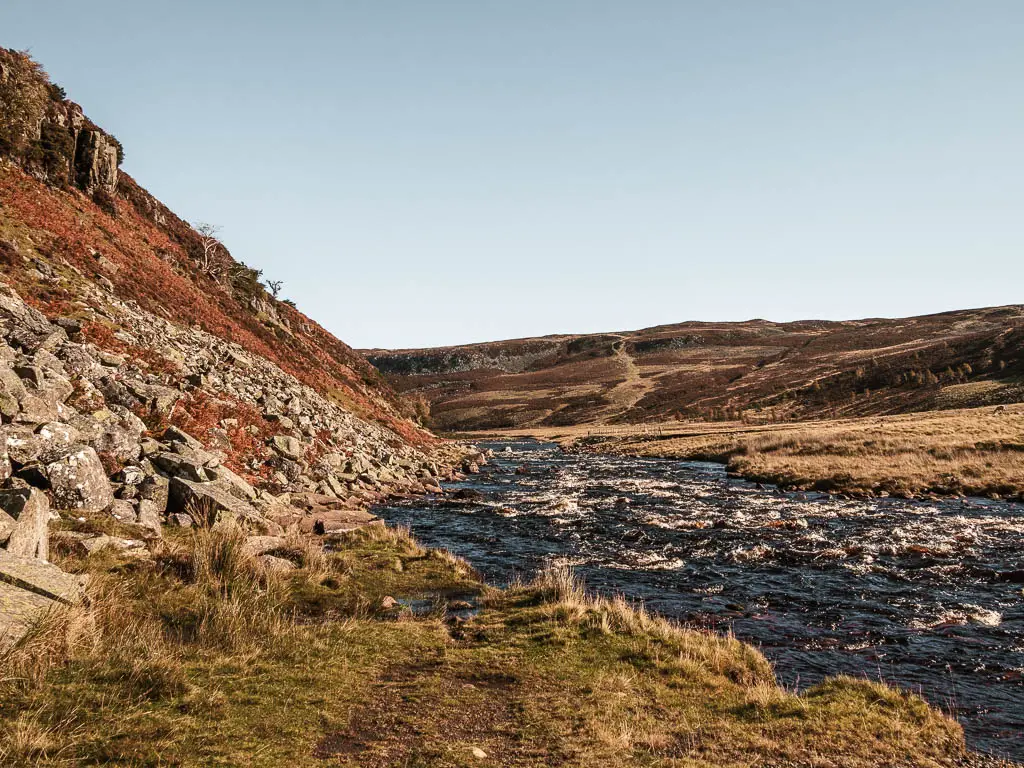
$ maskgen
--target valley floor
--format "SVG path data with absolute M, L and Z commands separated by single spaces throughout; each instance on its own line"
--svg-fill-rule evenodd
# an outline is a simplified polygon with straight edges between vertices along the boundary
M 874 683 L 837 677 L 798 695 L 777 687 L 771 667 L 758 652 L 734 639 L 681 628 L 619 600 L 589 597 L 566 571 L 548 571 L 529 584 L 498 590 L 483 586 L 466 563 L 446 553 L 422 548 L 403 531 L 374 526 L 341 538 L 325 553 L 317 539 L 295 539 L 276 555 L 297 565 L 293 570 L 269 570 L 247 550 L 245 533 L 231 525 L 170 535 L 149 559 L 131 559 L 107 550 L 87 557 L 64 552 L 62 567 L 90 575 L 89 602 L 48 616 L 0 660 L 0 763 L 5 765 L 350 766 L 907 766 L 997 765 L 965 751 L 960 726 L 917 698 Z
M 1024 498 L 1024 404 L 837 420 L 754 425 L 737 422 L 676 422 L 655 425 L 623 426 L 607 425 L 546 428 L 472 434 L 474 440 L 488 436 L 508 438 L 525 437 L 556 441 L 568 448 L 635 456 L 725 462 L 729 470 L 750 480 L 777 484 L 786 488 L 866 495 L 921 496 L 931 494 Z

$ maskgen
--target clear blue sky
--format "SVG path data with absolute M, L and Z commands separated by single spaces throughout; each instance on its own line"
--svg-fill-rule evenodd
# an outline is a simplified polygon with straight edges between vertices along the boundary
M 285 282 L 284 295 L 354 346 L 424 346 L 560 332 L 622 330 L 676 321 L 894 316 L 1024 301 L 1024 3 L 1019 0 L 703 0 L 481 0 L 221 1 L 2 0 L 0 45 L 30 50 L 94 120 L 124 141 L 127 171 L 184 218 L 218 223 L 234 256 Z

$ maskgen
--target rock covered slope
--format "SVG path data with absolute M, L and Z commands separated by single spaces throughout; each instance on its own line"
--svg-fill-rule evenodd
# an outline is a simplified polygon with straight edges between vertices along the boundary
M 871 415 L 1018 402 L 1024 400 L 1024 306 L 1008 306 L 906 318 L 834 322 L 812 321 L 777 323 L 761 320 L 733 323 L 687 323 L 619 333 L 555 336 L 422 350 L 369 350 L 366 355 L 400 391 L 429 403 L 432 425 L 441 430 L 462 430 L 652 422 L 678 419 L 775 421 Z
M 366 360 L 289 304 L 274 299 L 260 282 L 261 273 L 234 259 L 219 241 L 203 237 L 143 189 L 117 166 L 124 153 L 118 140 L 90 122 L 30 58 L 16 52 L 0 48 L 0 264 L 6 280 L 19 290 L 24 299 L 50 317 L 75 315 L 88 322 L 86 330 L 99 344 L 104 320 L 90 316 L 92 308 L 80 293 L 97 284 L 119 299 L 135 301 L 141 309 L 183 326 L 198 326 L 220 338 L 233 341 L 276 365 L 352 412 L 391 428 L 411 444 L 429 446 L 434 439 L 407 418 L 411 412 Z
M 160 538 L 164 524 L 191 526 L 228 517 L 244 522 L 253 535 L 279 536 L 291 527 L 322 535 L 370 520 L 361 507 L 382 497 L 439 490 L 438 481 L 465 459 L 462 449 L 442 444 L 404 415 L 402 401 L 363 358 L 290 306 L 274 300 L 258 282 L 259 273 L 232 259 L 218 242 L 205 254 L 200 236 L 118 170 L 120 144 L 96 126 L 24 55 L 0 49 L 0 445 L 0 597 L 1 633 L 16 634 L 42 601 L 67 600 L 76 587 L 49 565 L 52 532 L 61 546 L 97 550 L 110 546 L 146 555 L 147 543 Z M 261 548 L 272 553 L 273 538 Z

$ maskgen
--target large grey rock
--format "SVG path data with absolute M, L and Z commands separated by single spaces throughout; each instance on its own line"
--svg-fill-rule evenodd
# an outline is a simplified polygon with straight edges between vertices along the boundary
M 38 460 L 41 443 L 36 438 L 33 428 L 27 425 L 19 424 L 8 424 L 0 428 L 0 450 L 14 462 L 23 465 Z
M 181 391 L 160 385 L 148 384 L 137 382 L 126 382 L 127 388 L 141 401 L 148 407 L 154 411 L 163 414 L 169 414 L 174 406 L 184 395 Z
M 5 390 L 0 389 L 0 417 L 5 421 L 10 421 L 20 412 L 20 405 L 16 397 Z
M 40 396 L 59 413 L 62 413 L 62 405 L 71 395 L 74 391 L 74 387 L 66 377 L 57 373 L 49 372 L 42 384 L 39 388 Z
M 112 455 L 119 461 L 124 463 L 136 461 L 141 453 L 141 436 L 145 429 L 145 424 L 129 411 L 115 405 L 112 412 L 100 421 L 99 430 L 86 441 L 97 451 Z
M 60 568 L 35 558 L 21 557 L 8 552 L 0 551 L 0 581 L 20 588 L 62 603 L 73 604 L 82 598 L 84 584 L 81 577 L 65 573 Z
M 48 525 L 50 514 L 49 500 L 42 492 L 31 488 L 0 489 L 0 545 L 5 546 L 7 553 L 16 556 L 46 560 L 49 554 Z
M 163 435 L 164 441 L 172 443 L 182 443 L 195 450 L 203 450 L 203 444 L 198 440 L 177 427 L 173 426 L 168 426 Z
M 139 525 L 151 532 L 152 537 L 159 538 L 162 536 L 161 519 L 161 514 L 163 510 L 155 502 L 145 499 L 141 499 L 138 504 L 137 520 Z
M 73 509 L 87 512 L 104 510 L 114 499 L 113 490 L 97 453 L 92 447 L 82 445 L 61 459 L 46 466 L 46 473 L 50 482 L 55 506 L 59 509 Z
M 158 475 L 151 475 L 146 477 L 142 484 L 138 485 L 139 495 L 141 499 L 152 501 L 161 512 L 167 509 L 168 504 L 169 486 L 169 480 L 165 477 Z
M 297 461 L 302 458 L 303 452 L 303 448 L 302 444 L 297 438 L 287 435 L 275 435 L 271 440 L 271 445 L 273 449 L 285 458 L 293 461 Z
M 256 498 L 257 494 L 256 491 L 247 481 L 224 465 L 221 465 L 206 471 L 211 475 L 213 480 L 218 480 L 228 484 L 231 488 L 235 495 L 250 501 Z
M 41 463 L 47 464 L 59 460 L 68 454 L 75 445 L 81 443 L 81 435 L 77 429 L 70 425 L 58 422 L 50 422 L 40 426 L 35 432 L 34 438 L 38 441 L 38 451 L 36 457 Z
M 0 581 L 0 652 L 23 636 L 40 616 L 57 605 L 56 601 L 13 585 Z
M 171 477 L 183 477 L 190 480 L 203 483 L 208 482 L 212 479 L 207 472 L 204 460 L 169 452 L 161 452 L 151 456 L 150 459 L 154 466 Z
M 112 549 L 119 553 L 137 557 L 148 557 L 149 553 L 146 547 L 145 542 L 139 539 L 129 539 L 111 536 L 104 534 L 100 534 L 95 536 L 79 539 L 77 543 L 80 549 L 87 555 L 93 555 L 105 549 Z
M 349 495 L 348 486 L 341 481 L 335 474 L 328 474 L 325 480 L 325 484 L 332 492 L 332 493 L 340 498 L 343 498 Z
M 207 519 L 195 519 L 198 525 L 207 525 L 227 519 L 245 519 L 258 518 L 259 514 L 250 504 L 235 497 L 224 484 L 211 482 L 201 483 L 181 477 L 173 477 L 170 482 L 168 505 L 168 513 L 188 512 L 194 519 L 199 515 L 208 515 Z
M 61 404 L 57 402 L 52 402 L 41 393 L 27 393 L 20 402 L 20 411 L 13 419 L 19 423 L 33 425 L 60 420 L 68 415 L 68 410 Z
M 108 514 L 121 523 L 135 523 L 137 520 L 137 514 L 135 506 L 130 500 L 120 499 L 115 499 L 107 509 Z
M 8 394 L 19 402 L 27 393 L 24 383 L 12 368 L 4 367 L 0 367 L 0 389 Z
M 266 570 L 272 572 L 282 573 L 294 570 L 298 567 L 294 563 L 287 559 L 267 554 L 259 555 L 258 559 L 262 567 Z
M 13 367 L 14 373 L 28 385 L 35 389 L 40 389 L 43 385 L 45 379 L 45 375 L 41 367 L 29 365 L 17 365 Z

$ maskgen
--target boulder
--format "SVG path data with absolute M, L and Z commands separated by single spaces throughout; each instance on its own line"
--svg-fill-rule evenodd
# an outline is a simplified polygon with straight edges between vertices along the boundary
M 64 457 L 71 451 L 72 447 L 81 442 L 81 435 L 77 429 L 70 425 L 58 422 L 50 422 L 41 425 L 35 432 L 34 436 L 38 443 L 37 460 L 44 464 L 48 464 Z
M 181 477 L 173 477 L 170 482 L 168 505 L 168 512 L 172 513 L 185 512 L 193 516 L 198 525 L 212 524 L 227 519 L 247 519 L 259 517 L 258 512 L 250 504 L 235 497 L 224 484 L 211 482 L 201 483 Z M 211 519 L 203 520 L 195 519 L 197 514 L 208 514 Z
M 135 539 L 128 539 L 102 534 L 78 540 L 79 547 L 88 555 L 93 555 L 105 549 L 110 548 L 120 553 L 138 557 L 148 557 L 149 553 L 143 540 Z
M 48 498 L 40 491 L 30 488 L 13 488 L 0 491 L 0 545 L 5 546 L 8 555 L 47 560 L 49 555 L 48 525 L 50 514 Z
M 299 528 L 303 533 L 319 535 L 325 535 L 350 532 L 368 525 L 380 523 L 380 519 L 370 513 L 360 510 L 329 510 L 325 509 L 310 514 L 299 521 Z
M 203 450 L 203 445 L 201 442 L 182 430 L 174 426 L 168 426 L 164 432 L 163 439 L 165 442 L 176 443 L 182 443 L 195 450 Z
M 138 487 L 139 494 L 139 498 L 151 501 L 162 511 L 166 510 L 168 505 L 169 485 L 169 480 L 165 477 L 158 475 L 148 475 Z
M 183 395 L 181 391 L 160 385 L 146 384 L 139 382 L 125 382 L 128 389 L 140 400 L 153 411 L 162 414 L 169 414 L 174 406 Z
M 0 581 L 0 649 L 4 648 L 24 635 L 32 626 L 38 617 L 55 606 L 55 601 L 33 592 Z
M 0 416 L 5 421 L 10 421 L 20 412 L 20 405 L 16 397 L 7 391 L 0 389 Z
M 275 435 L 271 440 L 271 447 L 284 458 L 294 461 L 298 461 L 303 456 L 303 448 L 302 444 L 297 438 L 287 435 Z
M 99 424 L 95 435 L 86 440 L 98 451 L 110 454 L 119 461 L 126 462 L 136 461 L 141 454 L 140 439 L 144 426 L 135 419 L 133 413 L 131 419 L 111 414 Z
M 139 526 L 148 531 L 153 538 L 158 538 L 162 537 L 161 518 L 162 510 L 154 501 L 143 499 L 138 502 L 137 521 Z
M 39 393 L 28 393 L 21 399 L 20 404 L 21 412 L 14 417 L 15 422 L 23 424 L 37 424 L 59 420 L 67 414 L 68 409 L 59 403 L 51 402 Z
M 173 477 L 181 477 L 201 483 L 209 482 L 213 478 L 206 472 L 206 457 L 186 456 L 176 453 L 162 452 L 151 455 L 150 460 L 156 468 Z
M 130 465 L 122 468 L 115 476 L 117 481 L 126 485 L 133 486 L 139 485 L 146 479 L 146 474 L 142 467 Z
M 92 447 L 81 446 L 61 459 L 46 465 L 46 473 L 50 482 L 55 506 L 59 509 L 72 509 L 84 511 L 99 511 L 105 509 L 114 499 L 113 490 L 98 455 Z
M 82 598 L 84 585 L 82 577 L 68 574 L 55 566 L 35 558 L 20 557 L 8 552 L 0 551 L 0 581 L 23 589 L 49 599 L 71 605 Z
M 36 461 L 39 456 L 39 452 L 42 446 L 40 442 L 36 437 L 32 427 L 21 424 L 8 424 L 0 428 L 0 441 L 4 452 L 14 463 L 23 465 Z
M 40 389 L 43 385 L 45 379 L 45 375 L 41 367 L 26 365 L 14 366 L 14 373 L 28 385 L 35 389 Z
M 215 468 L 206 470 L 213 480 L 219 480 L 229 485 L 235 495 L 248 500 L 252 500 L 256 498 L 256 491 L 247 481 L 224 465 L 220 465 Z
M 0 389 L 13 397 L 16 402 L 20 402 L 24 398 L 27 393 L 24 383 L 12 368 L 0 367 Z
M 115 499 L 106 510 L 113 518 L 122 523 L 135 523 L 137 519 L 137 515 L 135 506 L 130 500 L 125 500 Z
M 68 379 L 62 375 L 50 372 L 40 387 L 40 396 L 60 413 L 64 412 L 62 404 L 74 393 L 74 387 Z

